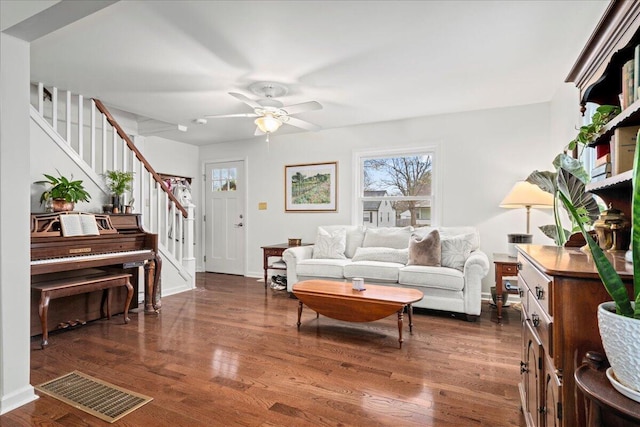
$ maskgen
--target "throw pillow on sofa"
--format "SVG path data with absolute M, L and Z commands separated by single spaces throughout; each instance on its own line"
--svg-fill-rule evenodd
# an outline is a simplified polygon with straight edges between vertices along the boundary
M 402 264 L 407 264 L 409 256 L 409 249 L 396 249 L 385 247 L 358 247 L 352 259 L 353 262 L 360 261 L 367 261 L 390 262 Z
M 476 238 L 474 234 L 463 234 L 465 235 L 447 236 L 441 236 L 441 265 L 444 267 L 448 267 L 463 271 L 465 262 L 472 250 L 474 238 Z
M 409 254 L 407 265 L 437 266 L 437 267 L 441 266 L 441 258 L 442 256 L 440 236 L 438 230 L 434 230 L 423 236 L 416 234 L 412 234 L 409 244 L 408 250 Z
M 413 231 L 413 227 L 410 226 L 402 228 L 392 227 L 368 228 L 366 229 L 362 247 L 384 247 L 398 249 L 403 249 L 408 248 L 409 239 Z
M 317 259 L 345 259 L 346 257 L 344 253 L 346 245 L 346 231 L 343 229 L 336 230 L 330 233 L 319 227 L 314 248 L 312 258 Z

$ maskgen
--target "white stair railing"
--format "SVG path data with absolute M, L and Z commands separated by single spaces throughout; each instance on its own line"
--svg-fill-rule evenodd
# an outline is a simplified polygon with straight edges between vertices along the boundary
M 32 91 L 32 104 L 39 114 L 81 159 L 100 176 L 110 170 L 130 171 L 134 172 L 133 190 L 130 195 L 125 195 L 125 205 L 134 199 L 139 202 L 134 206 L 142 215 L 144 226 L 150 232 L 158 234 L 160 243 L 188 272 L 195 273 L 194 240 L 194 206 L 189 203 L 186 207 L 177 199 L 101 101 L 94 99 L 88 99 L 65 90 L 61 101 L 57 87 L 46 88 L 42 83 L 37 83 L 37 90 Z M 84 122 L 89 117 L 88 123 Z

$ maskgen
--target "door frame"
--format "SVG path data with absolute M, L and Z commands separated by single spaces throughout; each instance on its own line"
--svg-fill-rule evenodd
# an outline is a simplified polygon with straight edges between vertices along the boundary
M 232 162 L 244 162 L 242 178 L 245 184 L 244 205 L 245 203 L 244 226 L 245 230 L 244 237 L 244 257 L 243 276 L 247 277 L 248 271 L 248 264 L 249 244 L 248 246 L 250 227 L 249 198 L 248 171 L 249 159 L 246 157 L 234 157 L 210 159 L 205 159 L 201 161 L 201 176 L 202 178 L 201 205 L 206 208 L 206 194 L 207 190 L 206 181 L 206 168 L 207 164 L 212 164 Z M 203 217 L 200 221 L 200 245 L 201 251 L 198 257 L 200 264 L 199 271 L 202 272 L 206 271 L 204 259 L 206 248 L 206 227 L 203 219 L 207 209 L 203 209 Z

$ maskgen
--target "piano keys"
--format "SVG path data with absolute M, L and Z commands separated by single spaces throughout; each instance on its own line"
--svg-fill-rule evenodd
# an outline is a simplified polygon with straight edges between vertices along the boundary
M 116 270 L 133 274 L 132 283 L 137 290 L 139 280 L 137 267 L 144 266 L 144 312 L 158 313 L 161 307 L 160 288 L 160 277 L 162 261 L 158 253 L 158 243 L 157 234 L 145 232 L 142 226 L 141 216 L 137 214 L 96 215 L 101 235 L 68 237 L 63 237 L 60 231 L 59 216 L 66 213 L 31 214 L 31 272 L 32 282 L 39 282 L 53 276 L 58 277 L 83 275 L 98 269 Z M 77 311 L 81 312 L 77 316 L 86 316 L 86 320 L 94 320 L 99 317 L 99 307 L 95 300 L 100 300 L 94 295 L 83 296 L 79 295 L 74 302 L 70 296 L 67 306 L 62 311 L 68 316 Z M 50 325 L 57 326 L 54 309 L 50 314 Z M 114 298 L 121 299 L 126 296 L 114 292 Z M 131 308 L 137 308 L 137 298 L 134 298 Z M 114 306 L 120 307 L 119 301 L 115 301 Z M 60 299 L 60 304 L 65 304 L 64 299 Z

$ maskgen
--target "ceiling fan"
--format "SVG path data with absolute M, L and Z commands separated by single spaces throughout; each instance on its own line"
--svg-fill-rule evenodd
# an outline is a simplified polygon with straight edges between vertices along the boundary
M 250 118 L 256 118 L 254 122 L 257 126 L 255 135 L 267 134 L 267 141 L 270 134 L 278 130 L 282 124 L 286 124 L 306 130 L 318 130 L 321 128 L 316 125 L 292 116 L 300 113 L 323 109 L 322 105 L 315 101 L 306 102 L 284 106 L 282 102 L 273 98 L 285 95 L 288 89 L 283 85 L 271 82 L 257 82 L 248 87 L 254 94 L 259 95 L 261 99 L 253 100 L 243 94 L 234 92 L 229 92 L 230 95 L 248 105 L 253 109 L 253 113 L 244 113 L 220 115 L 208 115 L 203 118 L 229 118 L 233 117 Z

